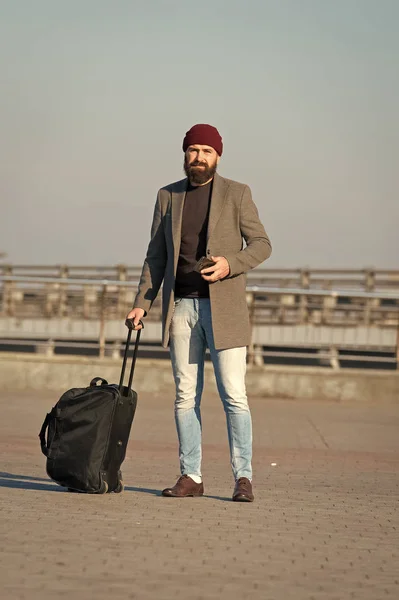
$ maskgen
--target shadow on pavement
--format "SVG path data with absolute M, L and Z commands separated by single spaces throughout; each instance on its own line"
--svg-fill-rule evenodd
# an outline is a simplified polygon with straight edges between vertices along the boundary
M 161 496 L 161 490 L 155 489 L 144 488 L 128 486 L 125 486 L 124 491 L 133 492 L 137 492 L 144 493 L 157 496 Z
M 21 480 L 36 481 L 49 482 L 49 478 L 44 478 L 31 476 L 23 475 L 19 475 L 6 472 L 0 472 L 0 478 L 14 479 Z
M 225 502 L 232 502 L 232 498 L 231 497 L 215 496 L 204 494 L 205 499 L 206 498 L 213 499 Z
M 24 475 L 20 475 L 6 472 L 0 472 L 0 487 L 6 487 L 16 489 L 21 489 L 43 491 L 67 492 L 66 488 L 61 487 L 47 479 Z M 137 492 L 162 497 L 161 490 L 157 489 L 129 486 L 124 487 L 124 492 Z M 206 498 L 231 502 L 231 497 L 213 496 L 206 494 L 202 497 Z
M 21 476 L 9 473 L 0 472 L 0 487 L 6 487 L 16 489 L 36 490 L 41 491 L 65 492 L 66 490 L 57 485 L 52 483 L 48 480 L 40 478 L 25 476 Z M 48 484 L 42 483 L 37 483 L 41 481 L 48 481 Z
M 161 490 L 145 488 L 126 486 L 124 489 L 129 492 L 136 492 L 148 494 L 157 496 L 162 497 L 162 493 Z M 215 500 L 232 502 L 230 497 L 214 496 L 206 494 L 204 494 L 203 498 L 215 499 Z

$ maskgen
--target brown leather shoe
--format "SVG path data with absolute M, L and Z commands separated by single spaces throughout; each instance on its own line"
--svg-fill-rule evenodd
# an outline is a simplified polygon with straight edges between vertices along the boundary
M 204 493 L 204 487 L 202 481 L 199 485 L 192 479 L 187 475 L 182 475 L 173 487 L 164 489 L 162 492 L 162 496 L 173 497 L 193 497 L 202 496 Z
M 254 502 L 254 496 L 252 492 L 252 485 L 248 478 L 244 477 L 240 477 L 236 482 L 232 498 L 233 500 L 239 502 Z

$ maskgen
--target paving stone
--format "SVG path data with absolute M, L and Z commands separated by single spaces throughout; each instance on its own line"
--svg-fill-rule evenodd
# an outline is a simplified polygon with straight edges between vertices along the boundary
M 220 400 L 211 395 L 203 398 L 204 449 L 203 472 L 206 496 L 202 498 L 177 499 L 160 497 L 160 489 L 174 483 L 179 474 L 172 398 L 141 394 L 123 471 L 126 488 L 124 494 L 100 496 L 69 494 L 48 479 L 37 436 L 42 420 L 57 398 L 47 394 L 0 393 L 0 596 L 2 600 L 92 599 L 214 599 L 294 600 L 399 599 L 399 405 L 347 404 L 251 399 L 254 428 L 254 489 L 256 496 L 254 504 L 231 503 L 233 484 L 229 463 L 226 427 Z

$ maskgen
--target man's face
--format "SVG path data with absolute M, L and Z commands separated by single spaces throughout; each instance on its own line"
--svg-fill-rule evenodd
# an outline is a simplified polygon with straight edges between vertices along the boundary
M 216 171 L 220 158 L 215 149 L 210 146 L 197 144 L 188 147 L 185 153 L 184 168 L 186 174 L 192 184 L 197 185 L 203 185 L 212 179 Z

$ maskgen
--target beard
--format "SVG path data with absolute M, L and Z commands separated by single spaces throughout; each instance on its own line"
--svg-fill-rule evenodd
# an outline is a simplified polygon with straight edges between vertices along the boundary
M 185 157 L 184 164 L 184 170 L 191 184 L 200 185 L 204 184 L 214 177 L 217 169 L 217 164 L 216 160 L 212 165 L 195 161 L 189 165 Z

